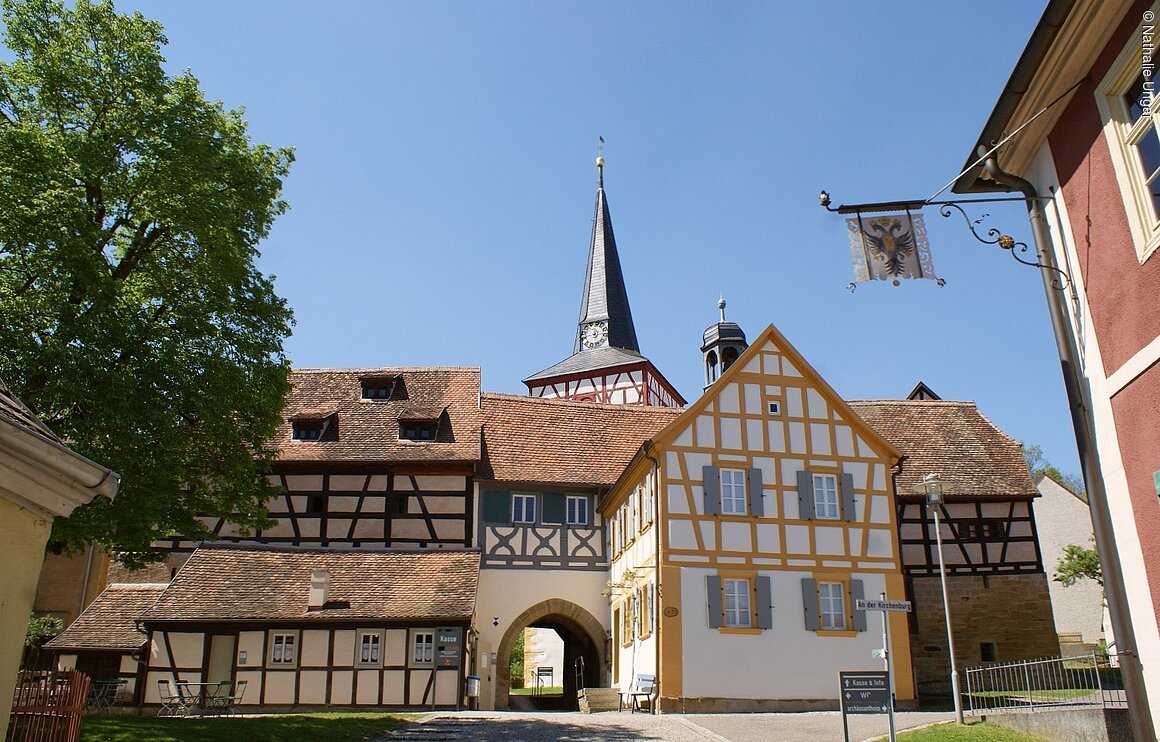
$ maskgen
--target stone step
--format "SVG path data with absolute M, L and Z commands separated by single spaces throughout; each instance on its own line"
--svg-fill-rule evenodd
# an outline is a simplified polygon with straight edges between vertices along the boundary
M 619 691 L 615 688 L 586 688 L 578 693 L 580 710 L 585 713 L 591 713 L 605 711 L 617 711 L 620 707 Z

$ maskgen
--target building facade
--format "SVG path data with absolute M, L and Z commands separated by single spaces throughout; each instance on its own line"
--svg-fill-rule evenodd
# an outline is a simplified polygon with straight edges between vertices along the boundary
M 1147 701 L 1160 697 L 1160 491 L 1160 424 L 1155 413 L 1160 406 L 1160 318 L 1153 306 L 1160 289 L 1160 208 L 1157 201 L 1158 113 L 1154 87 L 1155 3 L 1143 1 L 1052 0 L 968 157 L 968 166 L 954 186 L 958 193 L 1018 190 L 1028 197 L 1037 248 L 1064 276 L 1045 270 L 1045 284 L 1077 431 L 1097 542 L 1107 577 L 1108 601 L 1136 716 L 1149 722 L 1135 727 L 1137 736 L 1152 737 L 1160 726 L 1160 703 Z M 995 150 L 1004 133 L 1023 129 Z M 978 161 L 980 154 L 990 151 L 989 161 Z
M 1036 523 L 1045 567 L 1048 573 L 1055 574 L 1069 544 L 1090 549 L 1094 541 L 1090 521 L 1090 511 L 1086 502 L 1070 490 L 1047 476 L 1040 476 L 1035 484 L 1041 496 L 1036 505 Z M 1110 638 L 1105 635 L 1103 591 L 1098 583 L 1085 579 L 1068 586 L 1053 579 L 1048 582 L 1056 628 L 1064 655 L 1093 651 L 1100 640 Z M 1109 643 L 1114 653 L 1114 640 Z
M 890 476 L 901 454 L 851 410 L 772 325 L 709 385 L 704 395 L 642 447 L 601 507 L 610 529 L 613 684 L 630 689 L 640 673 L 658 677 L 657 708 L 663 711 L 739 711 L 838 708 L 836 677 L 841 670 L 880 669 L 871 652 L 882 647 L 880 613 L 872 620 L 855 603 L 866 597 L 903 600 L 905 591 L 897 539 L 896 504 Z M 915 700 L 905 616 L 891 613 L 894 689 L 900 702 Z

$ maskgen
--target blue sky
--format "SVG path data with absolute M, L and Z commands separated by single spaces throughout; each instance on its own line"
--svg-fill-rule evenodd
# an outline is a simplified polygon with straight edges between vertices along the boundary
M 606 139 L 606 187 L 641 348 L 687 398 L 695 398 L 702 384 L 700 338 L 724 292 L 729 316 L 753 336 L 773 322 L 846 398 L 898 398 L 921 379 L 946 399 L 971 399 L 1011 436 L 1042 445 L 1048 458 L 1067 472 L 1079 469 L 1040 277 L 995 248 L 979 245 L 958 222 L 926 212 L 936 268 L 947 283 L 862 284 L 854 293 L 843 221 L 817 207 L 817 192 L 825 187 L 837 203 L 928 197 L 958 173 L 1043 9 L 1044 2 L 898 3 L 422 2 L 258 2 L 122 0 L 119 11 L 137 10 L 165 24 L 171 70 L 191 68 L 209 97 L 244 107 L 255 140 L 296 148 L 297 160 L 285 188 L 291 207 L 263 246 L 263 264 L 295 311 L 298 325 L 286 348 L 296 366 L 480 365 L 486 390 L 524 394 L 521 379 L 570 355 L 579 306 L 595 190 L 595 138 Z M 1020 205 L 987 205 L 987 224 L 1030 241 L 1025 213 Z

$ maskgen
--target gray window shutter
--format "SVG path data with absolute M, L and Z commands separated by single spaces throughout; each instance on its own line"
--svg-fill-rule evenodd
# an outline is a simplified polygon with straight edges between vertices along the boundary
M 842 502 L 842 510 L 845 521 L 857 521 L 856 503 L 854 494 L 853 475 L 848 473 L 842 473 L 840 476 L 840 487 Z
M 756 596 L 758 615 L 758 620 L 757 627 L 761 629 L 772 629 L 772 599 L 771 578 L 768 576 L 758 576 L 756 580 Z
M 803 578 L 801 582 L 802 588 L 805 626 L 806 630 L 816 631 L 821 629 L 819 612 L 817 588 L 817 580 L 810 578 Z
M 720 513 L 720 481 L 718 468 L 714 466 L 703 466 L 703 473 L 704 509 L 706 515 L 715 515 Z
M 861 632 L 867 630 L 867 620 L 866 611 L 853 608 L 856 603 L 856 601 L 864 599 L 864 588 L 862 580 L 855 579 L 851 579 L 850 584 L 850 591 L 853 622 L 853 630 Z
M 799 518 L 806 519 L 812 520 L 815 516 L 815 499 L 812 473 L 807 470 L 802 470 L 797 473 L 797 486 L 799 505 Z
M 510 511 L 510 496 L 509 492 L 489 491 L 484 493 L 483 521 L 490 523 L 509 523 L 511 514 Z
M 541 496 L 542 506 L 542 513 L 541 522 L 548 524 L 563 524 L 566 514 L 566 496 L 562 493 L 545 493 Z
M 723 615 L 721 589 L 721 578 L 716 575 L 708 575 L 706 578 L 706 584 L 708 603 L 708 624 L 710 628 L 720 628 L 723 624 Z
M 752 516 L 757 517 L 764 517 L 764 503 L 762 485 L 762 473 L 761 469 L 755 467 L 748 469 L 747 488 L 749 511 Z

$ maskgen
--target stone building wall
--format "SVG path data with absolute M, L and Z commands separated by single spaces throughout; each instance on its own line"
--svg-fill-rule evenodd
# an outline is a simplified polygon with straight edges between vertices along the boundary
M 956 657 L 962 689 L 966 689 L 965 668 L 986 664 L 990 661 L 1003 662 L 1055 656 L 1059 656 L 1059 643 L 1055 628 L 1046 575 L 1039 573 L 1019 575 L 948 576 L 947 581 L 956 648 Z M 938 576 L 912 578 L 913 614 L 910 621 L 912 658 L 919 696 L 950 695 L 950 667 L 940 581 Z M 992 646 L 993 656 L 985 656 Z

